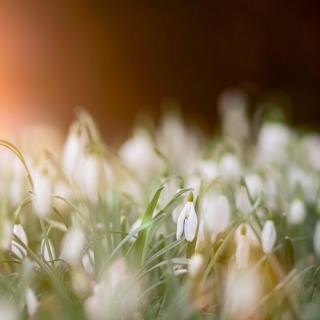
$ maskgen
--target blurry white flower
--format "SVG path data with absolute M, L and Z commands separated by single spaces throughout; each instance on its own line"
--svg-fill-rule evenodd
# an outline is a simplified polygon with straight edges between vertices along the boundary
M 242 226 L 240 237 L 237 244 L 236 251 L 235 260 L 237 265 L 239 269 L 244 269 L 248 267 L 250 256 L 250 244 L 247 237 L 246 232 L 246 226 Z
M 177 221 L 177 224 L 176 237 L 178 241 L 181 237 L 183 233 L 184 233 L 186 240 L 191 242 L 195 238 L 197 227 L 197 216 L 194 208 L 193 199 L 190 199 L 185 205 L 182 210 Z
M 34 292 L 29 288 L 27 288 L 26 293 L 26 303 L 28 315 L 31 317 L 34 315 L 38 307 L 39 303 Z
M 268 122 L 264 124 L 260 130 L 257 143 L 257 156 L 259 163 L 264 164 L 274 163 L 277 164 L 283 164 L 287 159 L 287 151 L 291 135 L 290 129 L 281 124 Z
M 47 172 L 45 172 L 42 170 L 37 170 L 35 169 L 32 176 L 34 184 L 34 193 L 32 201 L 34 211 L 37 215 L 41 217 L 45 216 L 50 213 L 52 200 L 52 188 L 50 179 Z
M 294 199 L 291 203 L 289 209 L 287 217 L 288 223 L 294 225 L 302 223 L 304 221 L 306 214 L 305 206 L 302 200 L 298 199 Z
M 262 179 L 256 174 L 250 174 L 245 178 L 248 189 L 253 199 L 256 199 L 263 190 L 264 188 Z
M 267 254 L 271 253 L 272 250 L 276 241 L 276 230 L 274 224 L 272 220 L 267 220 L 264 226 L 261 234 L 262 248 L 264 253 Z
M 201 160 L 196 163 L 196 171 L 199 172 L 200 175 L 203 180 L 209 182 L 218 177 L 219 173 L 217 164 L 212 160 Z
M 73 227 L 66 233 L 63 239 L 62 243 L 61 254 L 61 258 L 71 265 L 75 265 L 79 262 L 81 254 L 85 244 L 85 237 L 82 230 L 81 229 L 77 227 Z
M 308 162 L 310 166 L 316 170 L 320 171 L 320 160 L 319 162 L 320 156 L 320 135 L 312 134 L 313 135 L 306 136 L 303 141 L 303 146 L 302 144 L 303 149 L 302 153 L 304 157 L 304 159 Z
M 16 320 L 20 319 L 18 310 L 19 310 L 16 305 L 14 305 L 12 301 L 2 296 L 0 299 L 0 319 L 9 320 Z
M 192 255 L 189 261 L 188 270 L 188 275 L 189 273 L 190 277 L 194 277 L 198 275 L 202 267 L 204 262 L 203 260 L 204 260 L 202 255 L 198 253 L 196 253 Z
M 250 313 L 258 304 L 262 297 L 261 275 L 258 274 L 253 270 L 248 271 L 240 270 L 236 268 L 232 268 L 228 273 L 227 277 L 227 281 L 225 289 L 223 312 L 224 316 L 221 318 L 226 319 L 235 319 L 239 320 L 252 319 L 260 319 L 260 314 L 250 315 Z M 262 311 L 259 309 L 260 313 Z
M 246 224 L 246 237 L 252 247 L 260 247 L 260 242 L 252 228 L 249 224 Z M 236 243 L 238 243 L 239 242 L 241 237 L 243 236 L 241 234 L 243 225 L 241 225 L 236 229 L 234 238 Z
M 241 90 L 237 89 L 230 89 L 226 90 L 220 95 L 218 104 L 220 109 L 222 113 L 222 123 L 223 131 L 224 135 L 233 139 L 243 141 L 248 137 L 249 131 L 249 126 L 247 117 L 246 112 L 247 96 Z
M 230 153 L 225 153 L 227 154 L 224 154 L 220 161 L 219 166 L 220 175 L 227 181 L 230 182 L 235 181 L 240 178 L 241 172 L 240 164 L 239 164 L 238 160 L 234 155 Z
M 84 154 L 79 164 L 79 170 L 77 180 L 80 184 L 81 188 L 88 197 L 88 198 L 94 202 L 96 202 L 98 198 L 99 186 L 99 179 L 101 179 L 99 169 L 99 162 L 97 157 L 91 154 Z
M 212 240 L 214 242 L 218 233 L 222 232 L 226 229 L 230 222 L 230 208 L 228 200 L 224 195 L 216 195 L 209 198 L 208 196 L 204 196 L 202 202 L 202 214 L 204 218 L 205 226 L 211 232 Z
M 82 265 L 87 274 L 91 275 L 92 277 L 94 274 L 94 255 L 92 250 L 89 250 L 83 255 L 82 260 Z
M 151 173 L 157 172 L 162 167 L 162 163 L 156 154 L 155 155 L 154 146 L 152 140 L 149 134 L 144 130 L 140 129 L 135 132 L 134 136 L 127 140 L 121 147 L 119 151 L 119 155 L 126 165 L 134 172 L 139 175 L 139 176 L 143 181 L 149 178 Z
M 42 239 L 40 248 L 41 254 L 44 260 L 48 262 L 56 259 L 55 250 L 53 245 L 50 239 Z
M 106 270 L 103 275 L 101 281 L 94 286 L 93 294 L 85 301 L 85 308 L 89 319 L 98 320 L 102 320 L 106 319 L 106 315 L 111 319 L 130 319 L 139 306 L 138 299 L 141 294 L 139 284 L 136 282 L 131 281 L 130 285 L 128 285 L 128 279 L 130 275 L 125 259 L 121 258 L 112 263 L 109 269 Z
M 314 174 L 309 172 L 308 172 L 302 168 L 296 165 L 292 165 L 289 169 L 289 183 L 291 191 L 293 194 L 297 189 L 301 188 L 306 201 L 309 202 L 313 202 L 316 200 L 317 194 L 317 181 Z
M 14 224 L 13 229 L 13 235 L 14 235 L 20 239 L 25 246 L 28 246 L 28 243 L 27 236 L 23 227 L 21 224 Z M 18 243 L 14 240 L 13 241 L 12 239 L 11 250 L 15 255 L 21 259 L 22 259 L 27 255 L 27 251 L 26 250 L 22 245 Z
M 316 224 L 315 231 L 314 229 L 313 241 L 314 249 L 318 257 L 320 257 L 320 222 L 319 220 Z
M 12 236 L 12 225 L 10 221 L 5 217 L 2 218 L 0 237 L 0 248 L 4 250 L 8 250 L 11 244 Z
M 252 208 L 248 194 L 246 188 L 243 186 L 241 186 L 237 194 L 236 199 L 236 206 L 238 210 L 242 213 L 247 215 L 248 214 L 251 212 Z
M 83 135 L 79 129 L 71 128 L 68 136 L 64 146 L 62 157 L 62 164 L 64 172 L 68 177 L 74 178 L 77 171 L 79 162 L 81 159 L 85 144 L 85 140 Z

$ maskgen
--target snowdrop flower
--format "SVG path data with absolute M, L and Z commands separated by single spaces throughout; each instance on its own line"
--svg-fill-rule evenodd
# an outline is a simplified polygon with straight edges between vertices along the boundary
M 34 292 L 29 288 L 27 288 L 26 293 L 26 303 L 28 315 L 31 317 L 34 315 L 38 307 L 39 303 Z
M 259 133 L 258 139 L 257 150 L 258 161 L 263 165 L 271 163 L 282 164 L 286 161 L 287 157 L 287 150 L 291 134 L 288 128 L 281 124 L 273 123 L 269 122 L 264 124 L 261 129 Z
M 200 160 L 196 165 L 196 171 L 198 171 L 200 175 L 204 180 L 208 182 L 213 180 L 218 177 L 219 174 L 217 165 L 214 161 L 210 160 Z
M 305 206 L 301 199 L 294 199 L 290 205 L 287 218 L 289 224 L 296 225 L 301 223 L 304 221 L 306 214 Z
M 246 215 L 247 215 L 251 212 L 252 208 L 252 207 L 246 188 L 243 186 L 241 186 L 237 194 L 236 199 L 236 208 L 242 213 Z
M 190 193 L 188 199 L 187 203 L 186 203 L 181 212 L 178 219 L 177 224 L 176 237 L 178 241 L 181 237 L 183 233 L 184 233 L 186 240 L 190 242 L 195 238 L 197 227 L 197 216 L 194 208 L 193 199 L 193 195 L 194 194 Z
M 206 228 L 211 232 L 212 237 L 212 241 L 214 241 L 218 233 L 222 232 L 226 229 L 229 224 L 230 220 L 230 208 L 228 200 L 224 195 L 218 195 L 211 198 L 210 200 L 207 196 L 203 198 L 202 212 Z
M 85 244 L 85 237 L 82 230 L 78 227 L 74 227 L 68 231 L 65 235 L 62 242 L 61 254 L 61 258 L 71 265 L 76 265 L 79 261 L 81 254 Z
M 193 278 L 198 275 L 202 267 L 204 262 L 203 260 L 204 260 L 202 255 L 198 253 L 196 253 L 192 255 L 189 261 L 188 268 L 188 274 Z
M 20 319 L 19 313 L 18 312 L 19 308 L 15 305 L 13 304 L 12 299 L 8 299 L 3 296 L 0 299 L 0 319 L 11 320 L 16 320 Z
M 49 178 L 48 173 L 42 170 L 34 170 L 32 178 L 34 183 L 34 195 L 32 201 L 33 208 L 36 214 L 41 217 L 48 215 L 50 213 L 52 200 L 52 189 L 51 182 Z
M 236 180 L 240 178 L 241 171 L 240 166 L 240 165 L 237 159 L 233 154 L 228 153 L 224 155 L 223 156 L 220 161 L 219 168 L 220 174 L 226 181 L 231 182 Z
M 255 233 L 250 225 L 247 224 L 245 225 L 246 229 L 246 237 L 250 244 L 250 247 L 256 247 L 256 248 L 260 247 L 260 242 L 258 238 L 257 237 L 256 233 Z M 242 237 L 242 230 L 243 226 L 241 225 L 236 229 L 234 238 L 236 243 L 238 243 L 239 242 L 241 237 Z
M 64 172 L 68 177 L 74 178 L 77 172 L 79 162 L 82 156 L 84 149 L 85 144 L 85 140 L 83 134 L 79 128 L 75 129 L 73 126 L 70 130 L 69 134 L 65 143 L 62 155 L 62 164 Z
M 267 220 L 263 228 L 261 236 L 262 246 L 263 251 L 266 255 L 267 254 L 271 253 L 272 250 L 276 241 L 276 230 L 274 224 L 275 223 L 271 220 Z
M 255 270 L 240 270 L 234 266 L 228 273 L 226 282 L 224 299 L 223 312 L 224 316 L 220 318 L 227 319 L 236 319 L 240 320 L 251 319 L 259 319 L 261 315 L 256 313 L 250 316 L 251 311 L 254 309 L 254 306 L 258 305 L 263 295 L 263 291 L 261 283 L 261 275 Z M 259 312 L 261 312 L 259 308 Z
M 256 199 L 263 190 L 263 183 L 261 178 L 256 174 L 250 174 L 245 178 L 248 189 L 253 199 Z
M 51 261 L 56 259 L 54 246 L 53 245 L 50 239 L 42 239 L 40 247 L 41 254 L 45 262 L 46 261 Z M 49 250 L 50 248 L 50 252 Z
M 248 266 L 250 257 L 250 244 L 247 237 L 246 232 L 246 227 L 244 224 L 241 229 L 241 232 L 239 240 L 237 244 L 235 257 L 236 263 L 239 269 L 244 269 Z
M 320 222 L 319 220 L 316 224 L 316 225 L 313 237 L 313 242 L 315 251 L 319 258 L 320 256 Z
M 25 246 L 28 246 L 28 243 L 27 236 L 23 227 L 21 224 L 14 224 L 13 229 L 13 235 L 14 235 L 20 239 Z M 25 248 L 14 240 L 12 240 L 11 250 L 15 255 L 21 259 L 23 259 L 27 254 L 27 252 Z
M 80 162 L 79 167 L 79 172 L 77 180 L 78 180 L 83 190 L 90 200 L 96 202 L 98 198 L 99 185 L 100 173 L 99 166 L 99 162 L 97 157 L 91 154 L 84 154 Z
M 228 89 L 221 94 L 219 98 L 218 106 L 222 114 L 222 125 L 225 136 L 229 137 L 235 140 L 241 141 L 245 140 L 248 136 L 249 132 L 249 126 L 247 117 L 246 113 L 247 97 L 241 90 L 237 89 Z

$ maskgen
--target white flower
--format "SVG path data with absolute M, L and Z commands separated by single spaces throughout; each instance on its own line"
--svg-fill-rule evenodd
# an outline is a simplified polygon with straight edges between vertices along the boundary
M 314 233 L 313 238 L 314 249 L 317 255 L 320 256 L 320 221 L 318 221 L 316 225 Z
M 253 199 L 256 199 L 263 190 L 263 183 L 261 177 L 256 174 L 250 174 L 245 178 L 247 186 L 251 195 Z
M 231 182 L 236 180 L 240 178 L 241 171 L 240 166 L 238 160 L 233 154 L 227 153 L 221 158 L 219 166 L 220 175 L 227 181 Z
M 71 128 L 71 129 L 68 136 L 64 146 L 62 157 L 62 164 L 64 172 L 68 177 L 74 178 L 76 173 L 77 173 L 78 165 L 83 153 L 84 149 L 85 142 L 82 135 L 80 131 L 73 128 Z
M 46 239 L 42 239 L 40 248 L 41 254 L 44 260 L 48 262 L 49 261 L 55 260 L 56 258 L 55 254 L 55 250 L 52 243 L 50 239 L 44 240 Z M 49 250 L 50 248 L 50 252 Z
M 78 180 L 80 184 L 82 189 L 88 197 L 88 198 L 94 202 L 96 202 L 98 198 L 99 184 L 99 162 L 97 157 L 93 155 L 89 154 L 84 154 L 81 161 L 79 165 L 79 171 L 77 180 Z
M 194 277 L 198 275 L 203 265 L 203 256 L 200 254 L 196 253 L 192 255 L 189 261 L 188 270 L 188 274 L 192 277 Z
M 61 258 L 71 265 L 76 265 L 79 261 L 81 254 L 85 244 L 85 237 L 81 229 L 77 227 L 74 227 L 68 231 L 65 235 L 62 242 L 61 254 Z
M 186 240 L 191 242 L 195 238 L 197 227 L 197 216 L 195 211 L 194 206 L 192 201 L 188 201 L 185 205 L 180 214 L 177 223 L 176 237 L 178 241 L 180 239 L 183 233 L 184 233 Z
M 250 201 L 246 188 L 243 186 L 241 186 L 236 197 L 236 206 L 239 211 L 246 215 L 250 213 L 252 209 L 252 205 L 251 205 Z
M 198 161 L 196 165 L 196 171 L 198 171 L 201 177 L 206 181 L 211 181 L 216 178 L 217 178 L 219 174 L 217 165 L 214 161 L 210 160 L 200 160 L 202 161 Z
M 14 235 L 20 239 L 22 243 L 26 246 L 28 246 L 28 243 L 27 236 L 23 227 L 21 224 L 14 224 L 13 229 L 13 235 Z M 18 257 L 21 259 L 23 259 L 27 254 L 27 252 L 25 248 L 14 240 L 13 239 L 11 247 L 11 251 Z
M 262 246 L 263 251 L 265 254 L 269 254 L 272 250 L 276 241 L 276 230 L 274 224 L 272 220 L 267 220 L 263 228 L 261 236 Z
M 294 199 L 290 205 L 288 214 L 287 219 L 289 223 L 290 224 L 294 225 L 302 223 L 304 221 L 306 214 L 305 206 L 303 202 L 299 199 Z
M 242 229 L 239 240 L 237 244 L 236 251 L 235 260 L 236 258 L 236 263 L 239 269 L 244 269 L 248 266 L 250 257 L 250 244 L 246 235 L 246 230 L 244 225 Z
M 226 229 L 229 224 L 230 220 L 230 208 L 228 200 L 224 195 L 220 195 L 214 196 L 210 200 L 207 196 L 203 198 L 202 211 L 205 223 L 205 227 L 210 230 L 212 237 L 212 241 L 214 241 L 218 233 L 222 232 Z
M 282 164 L 286 161 L 287 157 L 287 150 L 291 134 L 288 128 L 283 125 L 269 122 L 264 124 L 261 129 L 259 133 L 258 139 L 257 152 L 258 161 L 263 165 L 271 163 Z
M 26 303 L 28 315 L 31 317 L 34 315 L 37 309 L 39 304 L 35 294 L 30 288 L 27 288 L 26 293 Z
M 32 178 L 33 178 L 34 186 L 34 195 L 32 200 L 33 208 L 36 214 L 41 217 L 48 215 L 50 213 L 52 200 L 52 189 L 51 182 L 47 173 L 48 172 L 44 172 L 41 170 L 34 170 Z
M 260 243 L 258 238 L 257 237 L 256 233 L 255 233 L 250 225 L 247 224 L 245 225 L 246 229 L 246 237 L 249 242 L 251 247 L 260 247 Z M 236 229 L 234 237 L 236 243 L 238 243 L 239 242 L 241 237 L 242 237 L 242 230 L 243 226 L 241 225 Z

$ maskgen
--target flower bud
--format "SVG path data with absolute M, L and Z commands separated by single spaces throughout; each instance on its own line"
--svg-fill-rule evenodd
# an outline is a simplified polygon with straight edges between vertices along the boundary
M 274 224 L 272 220 L 268 220 L 265 224 L 262 231 L 261 238 L 262 244 L 262 248 L 264 253 L 267 254 L 271 253 L 272 250 L 276 241 L 276 230 Z

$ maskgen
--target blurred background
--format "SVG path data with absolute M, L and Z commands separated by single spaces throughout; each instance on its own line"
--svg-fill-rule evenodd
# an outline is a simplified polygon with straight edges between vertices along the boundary
M 317 1 L 273 1 L 269 0 L 249 1 L 137 1 L 133 2 L 92 0 L 62 1 L 10 1 L 0 0 L 0 133 L 9 130 L 19 130 L 34 124 L 46 124 L 56 126 L 65 130 L 79 107 L 83 107 L 91 113 L 97 121 L 108 142 L 119 141 L 129 133 L 138 113 L 142 111 L 156 118 L 160 115 L 163 103 L 176 99 L 187 119 L 191 119 L 208 131 L 217 124 L 217 97 L 225 88 L 239 86 L 249 94 L 251 104 L 256 105 L 263 101 L 279 102 L 288 110 L 292 122 L 301 126 L 315 128 L 320 127 L 320 8 Z

